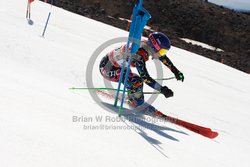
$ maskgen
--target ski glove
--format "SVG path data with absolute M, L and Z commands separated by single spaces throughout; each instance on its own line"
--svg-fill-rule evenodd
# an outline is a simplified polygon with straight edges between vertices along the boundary
M 161 87 L 160 92 L 161 93 L 167 98 L 174 96 L 173 95 L 173 91 L 166 86 L 162 86 L 164 87 Z
M 183 82 L 184 81 L 184 77 L 183 73 L 182 73 L 179 71 L 178 70 L 175 74 L 175 76 L 177 80 L 181 80 Z

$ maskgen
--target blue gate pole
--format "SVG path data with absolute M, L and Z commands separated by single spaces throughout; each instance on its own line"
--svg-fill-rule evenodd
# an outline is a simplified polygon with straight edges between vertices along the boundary
M 129 58 L 128 63 L 127 69 L 125 77 L 123 90 L 122 95 L 121 103 L 119 109 L 119 116 L 121 116 L 123 112 L 123 107 L 125 95 L 125 91 L 127 86 L 127 83 L 130 71 L 130 65 L 132 60 L 132 56 L 135 54 L 132 52 L 132 47 L 131 50 L 130 54 L 131 54 Z M 140 42 L 141 41 L 139 41 L 134 38 L 132 38 L 132 44 L 133 42 L 132 46 L 135 42 L 135 40 L 138 44 L 139 43 L 138 45 L 140 45 Z M 136 21 L 135 23 L 139 23 L 137 21 L 138 17 L 137 16 Z M 135 28 L 134 26 L 135 29 L 138 25 L 139 24 L 135 24 Z
M 131 54 L 128 61 L 128 65 L 125 78 L 123 91 L 122 95 L 121 104 L 119 110 L 119 116 L 121 116 L 123 112 L 123 107 L 125 95 L 127 84 L 128 79 L 130 71 L 130 67 L 132 59 L 132 56 L 136 53 L 140 46 L 141 36 L 142 33 L 145 25 L 146 25 L 147 22 L 151 17 L 148 11 L 143 8 L 142 5 L 143 0 L 141 0 L 139 5 L 138 5 L 137 9 L 133 10 L 136 12 L 133 12 L 133 19 L 132 24 L 134 21 L 134 26 L 132 31 L 134 32 L 133 38 L 132 39 L 132 43 Z
M 120 88 L 121 88 L 121 84 L 124 78 L 124 74 L 127 58 L 128 53 L 129 55 L 129 50 L 130 44 L 132 41 L 130 40 L 133 40 L 134 33 L 135 21 L 134 22 L 133 20 L 135 20 L 135 15 L 136 17 L 137 10 L 136 6 L 133 8 L 133 12 L 132 17 L 132 22 L 130 26 L 129 37 L 127 43 L 126 50 L 123 60 L 122 67 L 119 80 L 118 85 L 118 87 L 115 100 L 114 106 L 117 107 L 118 100 Z
M 127 43 L 126 50 L 123 60 L 122 65 L 122 67 L 119 80 L 118 87 L 115 100 L 114 106 L 116 107 L 118 102 L 119 93 L 122 81 L 123 81 L 123 77 L 125 69 L 126 63 L 126 61 L 127 57 L 130 44 L 130 40 L 129 38 Z

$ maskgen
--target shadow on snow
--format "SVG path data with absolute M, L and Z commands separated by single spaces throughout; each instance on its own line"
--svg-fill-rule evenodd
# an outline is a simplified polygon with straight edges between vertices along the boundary
M 141 136 L 148 142 L 153 146 L 165 156 L 167 157 L 159 148 L 161 149 L 161 147 L 159 146 L 161 143 L 160 141 L 154 138 L 149 136 L 143 129 L 148 129 L 155 132 L 157 134 L 173 141 L 174 141 L 178 142 L 179 140 L 172 136 L 166 133 L 165 131 L 170 131 L 183 134 L 185 135 L 189 135 L 188 134 L 182 131 L 180 131 L 167 127 L 160 126 L 153 123 L 149 122 L 145 119 L 145 115 L 149 115 L 147 114 L 143 114 L 142 112 L 138 112 L 124 108 L 123 117 L 130 122 L 131 122 L 134 128 L 133 130 Z M 108 111 L 113 114 L 118 114 L 119 111 L 117 107 L 115 107 L 111 104 L 103 102 L 101 103 L 110 110 L 108 110 Z M 130 126 L 127 121 L 124 121 L 124 123 L 128 126 Z M 158 148 L 156 148 L 157 145 Z

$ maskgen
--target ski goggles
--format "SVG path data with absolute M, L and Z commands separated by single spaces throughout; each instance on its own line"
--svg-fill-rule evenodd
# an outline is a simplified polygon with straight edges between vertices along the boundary
M 157 49 L 157 53 L 161 56 L 165 55 L 167 51 L 167 49 L 161 48 L 159 44 L 158 44 L 155 39 L 152 35 L 150 36 L 149 37 L 149 38 L 151 41 L 155 49 L 156 51 Z
M 158 51 L 158 52 L 160 56 L 162 56 L 166 54 L 168 50 L 163 48 Z

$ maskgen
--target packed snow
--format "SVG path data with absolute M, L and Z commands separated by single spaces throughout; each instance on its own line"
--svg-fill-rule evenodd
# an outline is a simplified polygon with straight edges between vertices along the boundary
M 249 11 L 250 9 L 250 2 L 247 0 L 208 0 L 208 2 L 211 2 L 218 5 L 223 5 L 221 6 L 227 7 L 231 9 L 238 10 L 242 10 Z
M 204 137 L 171 123 L 145 119 L 138 121 L 119 119 L 116 113 L 109 111 L 118 109 L 112 107 L 113 101 L 108 99 L 105 103 L 111 110 L 104 110 L 90 95 L 88 91 L 78 90 L 70 90 L 69 87 L 86 87 L 86 67 L 94 51 L 101 45 L 107 41 L 119 37 L 127 37 L 129 33 L 102 23 L 77 15 L 56 7 L 52 7 L 52 12 L 47 31 L 43 39 L 41 35 L 51 6 L 37 0 L 32 3 L 31 19 L 35 22 L 30 26 L 25 18 L 27 0 L 11 0 L 7 1 L 0 1 L 0 48 L 1 52 L 0 61 L 1 94 L 0 99 L 0 167 L 54 167 L 105 166 L 114 167 L 165 166 L 172 167 L 195 166 L 209 167 L 236 166 L 249 167 L 250 141 L 249 121 L 250 117 L 250 75 L 190 52 L 174 47 L 167 54 L 173 62 L 185 75 L 184 83 L 174 80 L 164 81 L 163 85 L 169 86 L 176 94 L 173 98 L 165 99 L 163 95 L 159 95 L 153 105 L 166 114 L 219 131 L 219 136 L 213 140 Z M 95 87 L 104 87 L 103 79 L 99 73 L 98 64 L 100 59 L 111 49 L 120 44 L 113 44 L 101 52 L 95 63 L 92 75 Z M 152 77 L 156 77 L 155 64 L 151 60 L 147 66 Z M 170 77 L 174 75 L 163 65 L 164 77 Z M 149 87 L 145 86 L 145 91 L 153 91 Z M 131 115 L 135 118 L 140 114 Z M 113 83 L 114 88 L 118 85 Z
M 204 43 L 197 41 L 185 38 L 181 38 L 181 40 L 185 41 L 185 42 L 193 44 L 193 45 L 197 45 L 210 50 L 216 51 L 223 52 L 223 50 L 219 48 L 214 47 Z

